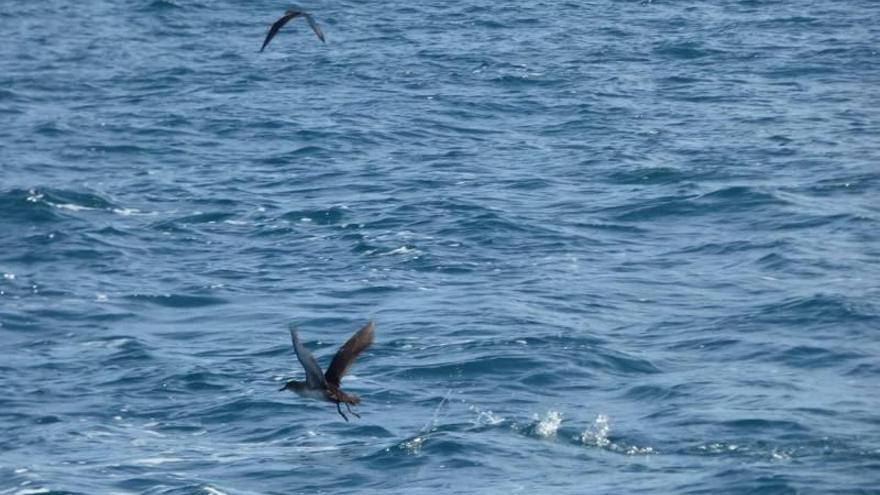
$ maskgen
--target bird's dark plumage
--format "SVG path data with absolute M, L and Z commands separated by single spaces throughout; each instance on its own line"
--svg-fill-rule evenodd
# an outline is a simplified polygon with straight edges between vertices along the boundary
M 373 343 L 374 335 L 374 326 L 373 322 L 369 322 L 357 332 L 338 350 L 324 376 L 327 382 L 335 387 L 339 387 L 341 380 L 359 354 Z
M 287 382 L 281 390 L 291 390 L 299 395 L 326 401 L 336 403 L 339 414 L 347 421 L 349 420 L 341 410 L 340 404 L 345 404 L 348 411 L 358 417 L 357 413 L 351 410 L 351 405 L 356 405 L 361 401 L 356 395 L 346 393 L 339 388 L 343 377 L 361 352 L 367 348 L 373 343 L 375 326 L 373 322 L 369 322 L 352 336 L 336 353 L 326 373 L 323 373 L 316 359 L 301 342 L 295 328 L 291 328 L 290 332 L 293 346 L 298 358 L 306 373 L 306 381 L 291 380 Z
M 269 43 L 286 23 L 299 16 L 303 16 L 306 20 L 311 28 L 322 42 L 325 42 L 325 38 L 323 33 L 314 18 L 307 12 L 296 10 L 288 10 L 283 16 L 273 23 L 265 38 L 260 50 L 261 53 Z
M 295 329 L 291 328 L 290 332 L 293 346 L 298 358 L 306 373 L 306 383 L 311 388 L 316 388 L 324 386 L 325 379 L 320 367 L 313 355 L 305 347 L 301 342 Z

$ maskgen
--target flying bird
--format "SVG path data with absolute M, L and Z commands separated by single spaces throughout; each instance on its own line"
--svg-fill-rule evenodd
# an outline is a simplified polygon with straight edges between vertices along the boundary
M 346 393 L 339 388 L 341 380 L 359 354 L 371 345 L 374 339 L 374 324 L 372 320 L 350 337 L 334 356 L 327 371 L 323 373 L 317 361 L 301 342 L 295 328 L 289 329 L 293 346 L 298 358 L 306 373 L 306 381 L 290 380 L 280 390 L 290 390 L 304 397 L 335 403 L 339 414 L 348 422 L 348 418 L 341 410 L 341 404 L 345 404 L 347 411 L 360 419 L 359 414 L 352 410 L 350 406 L 359 404 L 360 400 L 357 395 Z
M 325 42 L 325 38 L 323 33 L 311 14 L 304 11 L 296 10 L 291 10 L 287 10 L 283 16 L 273 23 L 263 42 L 260 52 L 262 52 L 283 26 L 289 21 L 299 16 L 303 16 L 306 20 L 313 31 L 322 42 Z

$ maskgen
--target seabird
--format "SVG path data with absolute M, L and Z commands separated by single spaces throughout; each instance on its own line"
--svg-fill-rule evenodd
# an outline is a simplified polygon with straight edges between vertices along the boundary
M 295 328 L 289 329 L 293 346 L 298 358 L 306 373 L 306 381 L 290 380 L 280 390 L 290 390 L 301 396 L 329 402 L 336 403 L 337 411 L 345 420 L 349 421 L 341 409 L 340 404 L 344 403 L 348 412 L 360 418 L 359 414 L 352 410 L 350 406 L 359 404 L 361 399 L 356 395 L 346 393 L 339 388 L 341 380 L 359 354 L 373 343 L 374 335 L 374 323 L 371 321 L 350 337 L 334 356 L 326 373 L 323 373 L 317 361 L 301 342 Z
M 283 26 L 292 19 L 299 16 L 303 16 L 306 20 L 313 31 L 322 42 L 325 42 L 325 38 L 323 33 L 312 16 L 308 12 L 297 10 L 290 9 L 292 10 L 287 10 L 283 16 L 273 23 L 261 47 L 260 52 L 262 52 L 269 43 Z

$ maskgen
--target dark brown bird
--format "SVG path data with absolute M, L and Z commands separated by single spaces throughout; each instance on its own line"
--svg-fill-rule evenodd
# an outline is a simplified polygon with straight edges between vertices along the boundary
M 273 23 L 263 42 L 260 52 L 262 52 L 283 26 L 290 20 L 299 16 L 303 16 L 306 20 L 311 28 L 322 42 L 325 42 L 325 38 L 323 33 L 313 17 L 308 13 L 303 11 L 290 9 L 292 10 L 287 10 L 283 16 Z
M 336 403 L 338 413 L 348 422 L 348 419 L 341 409 L 340 404 L 344 403 L 349 413 L 359 418 L 359 414 L 352 410 L 350 406 L 359 404 L 361 399 L 356 395 L 346 393 L 339 388 L 341 380 L 359 354 L 373 343 L 374 335 L 374 323 L 370 321 L 353 335 L 335 354 L 326 373 L 323 373 L 315 358 L 300 341 L 295 328 L 290 329 L 293 346 L 299 360 L 306 372 L 306 381 L 290 380 L 280 390 L 290 390 L 301 396 L 329 402 Z

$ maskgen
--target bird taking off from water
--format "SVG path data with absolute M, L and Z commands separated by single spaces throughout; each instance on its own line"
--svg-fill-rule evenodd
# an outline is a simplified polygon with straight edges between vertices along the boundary
M 283 26 L 289 21 L 299 16 L 303 16 L 306 20 L 313 31 L 322 42 L 325 42 L 325 38 L 323 33 L 313 17 L 308 12 L 292 9 L 291 10 L 287 10 L 283 16 L 273 23 L 263 42 L 260 52 L 262 52 Z
M 295 328 L 290 329 L 293 346 L 298 358 L 306 373 L 306 381 L 290 380 L 280 390 L 290 390 L 301 396 L 329 402 L 336 403 L 338 413 L 348 422 L 348 418 L 342 411 L 340 405 L 344 403 L 348 412 L 360 418 L 359 414 L 352 410 L 350 406 L 359 404 L 361 399 L 356 395 L 346 393 L 339 388 L 341 380 L 359 354 L 373 343 L 374 335 L 374 323 L 370 321 L 353 335 L 348 340 L 337 352 L 333 358 L 327 371 L 323 373 L 317 361 L 301 342 Z

